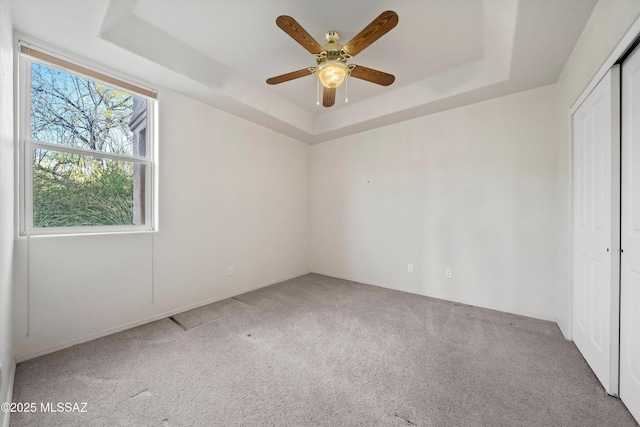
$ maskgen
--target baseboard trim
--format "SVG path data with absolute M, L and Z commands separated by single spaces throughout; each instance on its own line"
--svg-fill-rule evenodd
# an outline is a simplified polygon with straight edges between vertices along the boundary
M 356 278 L 338 275 L 330 273 L 317 271 L 311 271 L 313 273 L 327 276 L 356 282 L 379 287 L 438 299 L 446 301 L 455 302 L 478 307 L 485 308 L 502 312 L 524 316 L 541 320 L 550 321 L 556 323 L 559 327 L 559 319 L 556 317 L 523 310 L 512 309 L 493 304 L 467 299 L 452 298 L 448 296 L 440 295 L 436 293 L 426 293 L 400 287 L 377 283 L 369 280 L 361 280 Z
M 570 325 L 566 325 L 558 319 L 557 323 L 562 333 L 566 340 L 571 341 L 573 341 L 572 332 L 570 328 Z
M 453 298 L 435 293 L 427 293 L 390 285 L 378 283 L 374 281 L 319 271 L 307 271 L 277 279 L 200 302 L 171 310 L 139 320 L 121 325 L 73 340 L 22 355 L 17 355 L 12 374 L 15 374 L 15 364 L 61 350 L 115 333 L 156 321 L 196 308 L 258 289 L 307 274 L 313 273 L 379 287 L 448 301 L 455 302 L 538 319 L 556 323 L 564 336 L 564 331 L 560 328 L 559 321 L 557 317 L 527 311 L 508 308 L 498 305 L 467 299 Z
M 64 342 L 58 345 L 52 346 L 36 351 L 16 356 L 16 363 L 19 363 L 61 350 L 96 339 L 129 329 L 166 318 L 176 314 L 239 295 L 311 273 L 307 270 L 306 272 L 298 273 L 246 288 L 226 294 L 185 306 L 121 325 L 81 337 L 77 339 Z
M 16 364 L 17 364 L 16 360 L 14 359 L 11 364 L 9 368 L 10 369 L 9 373 L 8 382 L 7 392 L 3 402 L 12 402 L 12 398 L 15 379 Z M 4 418 L 2 423 L 2 427 L 9 427 L 10 423 L 10 412 L 0 412 L 0 413 L 4 415 Z

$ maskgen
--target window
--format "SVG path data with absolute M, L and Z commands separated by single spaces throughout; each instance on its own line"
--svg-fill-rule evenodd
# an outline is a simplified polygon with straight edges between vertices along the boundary
M 21 44 L 22 108 L 21 120 L 22 162 L 22 201 L 21 230 L 23 234 L 40 234 L 151 230 L 153 226 L 152 213 L 152 153 L 153 107 L 155 93 L 107 75 Z

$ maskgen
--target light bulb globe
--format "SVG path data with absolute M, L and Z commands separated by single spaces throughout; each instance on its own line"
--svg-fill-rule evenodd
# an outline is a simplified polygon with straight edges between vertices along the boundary
M 335 60 L 329 60 L 318 66 L 318 78 L 323 85 L 328 88 L 337 88 L 343 83 L 348 73 L 348 67 L 344 62 Z

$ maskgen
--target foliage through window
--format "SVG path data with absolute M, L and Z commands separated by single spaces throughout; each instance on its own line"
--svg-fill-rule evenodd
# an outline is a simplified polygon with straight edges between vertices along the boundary
M 146 114 L 151 101 L 143 96 L 82 76 L 63 68 L 25 56 L 24 61 L 29 101 L 24 130 L 28 134 L 25 139 L 24 166 L 27 183 L 25 190 L 25 231 L 50 230 L 72 227 L 102 227 L 123 229 L 134 228 L 150 228 L 151 163 L 147 127 L 151 114 Z

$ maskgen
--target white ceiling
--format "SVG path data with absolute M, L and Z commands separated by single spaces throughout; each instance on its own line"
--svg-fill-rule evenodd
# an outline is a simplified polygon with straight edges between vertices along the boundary
M 249 120 L 308 143 L 315 143 L 467 104 L 556 82 L 597 0 L 306 0 L 9 0 L 18 38 L 72 55 L 152 86 L 167 87 Z M 322 37 L 327 30 L 337 30 L 344 44 L 384 10 L 394 10 L 399 16 L 399 25 L 349 62 L 394 74 L 397 80 L 390 86 L 384 87 L 356 79 L 349 79 L 349 103 L 344 103 L 344 86 L 338 89 L 335 107 L 316 106 L 316 78 L 311 76 L 273 86 L 265 84 L 266 78 L 315 65 L 315 59 L 274 24 L 278 15 L 290 15 L 323 44 Z

